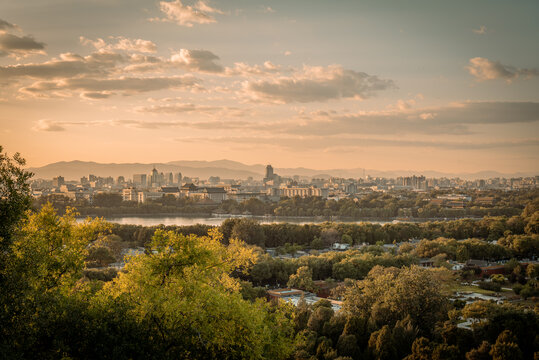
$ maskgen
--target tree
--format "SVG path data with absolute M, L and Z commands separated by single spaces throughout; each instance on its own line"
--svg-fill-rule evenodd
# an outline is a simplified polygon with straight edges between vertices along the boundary
M 391 331 L 388 325 L 384 325 L 381 329 L 372 333 L 369 340 L 368 345 L 369 350 L 375 359 L 384 360 L 389 360 L 395 358 L 396 349 L 395 349 L 391 340 Z
M 435 360 L 457 360 L 461 359 L 460 355 L 459 354 L 459 349 L 456 345 L 438 344 L 434 349 L 432 355 L 432 359 Z
M 86 259 L 86 267 L 103 267 L 107 266 L 111 263 L 115 262 L 115 258 L 107 247 L 93 246 L 88 251 L 88 255 Z
M 81 276 L 87 252 L 87 245 L 109 231 L 108 225 L 103 221 L 98 219 L 94 220 L 89 219 L 81 224 L 76 224 L 76 212 L 72 209 L 67 209 L 66 215 L 59 217 L 50 202 L 37 213 L 30 213 L 21 222 L 20 228 L 16 233 L 12 248 L 14 256 L 12 263 L 18 277 L 22 278 L 29 287 L 35 291 L 47 291 L 54 288 L 62 288 L 69 289 Z
M 310 317 L 307 325 L 309 329 L 318 333 L 322 333 L 325 324 L 329 322 L 335 313 L 331 307 L 323 306 L 319 306 L 313 311 Z
M 356 335 L 350 335 L 342 334 L 339 338 L 337 344 L 338 353 L 342 356 L 357 357 L 361 350 L 358 345 Z
M 494 274 L 491 276 L 491 280 L 496 283 L 501 284 L 503 284 L 505 281 L 505 277 L 501 274 Z
M 410 351 L 412 345 L 418 334 L 418 330 L 413 325 L 410 316 L 398 321 L 392 331 L 392 342 L 395 349 L 397 357 L 400 359 L 404 358 Z
M 394 326 L 399 321 L 409 316 L 412 324 L 418 329 L 420 334 L 430 334 L 433 330 L 436 322 L 446 316 L 448 304 L 447 300 L 443 293 L 439 282 L 431 271 L 415 266 L 404 268 L 383 268 L 376 265 L 369 273 L 366 279 L 355 283 L 345 294 L 344 310 L 361 317 L 369 318 L 379 329 L 384 325 Z
M 16 152 L 11 159 L 7 153 L 3 153 L 3 147 L 0 145 L 0 254 L 4 254 L 11 244 L 13 234 L 15 227 L 24 216 L 26 211 L 30 208 L 31 202 L 29 180 L 33 174 L 23 169 L 26 161 Z M 0 260 L 0 264 L 5 263 Z
M 157 230 L 152 238 L 151 253 L 130 258 L 123 272 L 111 282 L 107 283 L 98 295 L 99 301 L 107 303 L 124 300 L 131 309 L 130 313 L 137 321 L 150 324 L 151 332 L 155 333 L 156 339 L 166 351 L 166 357 L 201 359 L 232 358 L 286 358 L 291 352 L 291 339 L 292 324 L 287 314 L 288 304 L 271 310 L 265 301 L 250 302 L 242 299 L 239 281 L 229 275 L 236 270 L 245 270 L 252 265 L 253 249 L 246 247 L 240 240 L 231 240 L 229 246 L 222 245 L 222 235 L 214 229 L 206 237 L 186 236 L 169 231 Z
M 231 232 L 231 238 L 235 238 L 243 241 L 248 244 L 257 245 L 261 247 L 265 247 L 265 241 L 266 237 L 263 229 L 260 225 L 256 220 L 246 218 L 242 218 L 233 225 Z
M 466 360 L 491 360 L 492 358 L 489 353 L 491 348 L 490 344 L 487 341 L 483 341 L 479 347 L 480 348 L 473 349 L 466 353 Z
M 321 231 L 321 238 L 325 246 L 328 247 L 332 246 L 334 243 L 338 242 L 341 238 L 341 237 L 338 231 L 334 228 L 328 228 Z
M 513 334 L 508 330 L 504 330 L 498 337 L 495 344 L 491 347 L 490 354 L 493 360 L 517 360 L 522 359 L 522 353 L 519 347 Z
M 420 337 L 415 340 L 412 346 L 412 353 L 405 358 L 405 360 L 432 360 L 432 349 L 430 343 L 428 339 L 424 337 Z
M 536 279 L 539 275 L 539 265 L 537 264 L 529 263 L 526 269 L 526 274 L 529 279 Z
M 324 246 L 324 241 L 319 237 L 315 237 L 310 244 L 311 248 L 319 250 L 323 249 L 325 245 Z
M 287 284 L 288 287 L 302 289 L 308 291 L 314 291 L 315 287 L 312 277 L 312 270 L 307 266 L 303 266 L 298 268 L 295 274 L 290 275 L 289 280 Z
M 353 245 L 353 238 L 348 234 L 343 234 L 341 238 L 341 242 L 346 244 Z
M 100 193 L 95 195 L 93 201 L 93 205 L 101 207 L 116 207 L 121 205 L 122 203 L 122 198 L 121 194 L 115 193 Z
M 108 231 L 106 224 L 99 220 L 88 220 L 83 223 L 77 223 L 74 211 L 69 209 L 65 216 L 59 217 L 51 204 L 47 204 L 37 213 L 28 212 L 26 217 L 22 219 L 12 237 L 13 242 L 6 252 L 8 261 L 2 273 L 6 280 L 1 289 L 2 306 L 0 310 L 2 325 L 0 332 L 0 349 L 12 355 L 6 356 L 17 358 L 30 349 L 36 351 L 28 357 L 40 357 L 39 352 L 55 351 L 64 344 L 68 347 L 74 345 L 62 325 L 67 321 L 64 314 L 70 314 L 83 316 L 88 302 L 87 295 L 91 290 L 91 286 L 81 280 L 87 245 Z M 47 337 L 52 331 L 57 337 L 54 345 Z M 77 329 L 81 329 L 85 326 L 80 324 Z

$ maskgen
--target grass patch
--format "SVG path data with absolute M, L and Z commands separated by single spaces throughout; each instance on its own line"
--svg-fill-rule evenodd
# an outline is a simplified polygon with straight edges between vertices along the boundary
M 485 295 L 493 295 L 496 293 L 493 291 L 482 289 L 477 286 L 471 286 L 459 284 L 456 284 L 451 287 L 452 292 L 473 292 Z

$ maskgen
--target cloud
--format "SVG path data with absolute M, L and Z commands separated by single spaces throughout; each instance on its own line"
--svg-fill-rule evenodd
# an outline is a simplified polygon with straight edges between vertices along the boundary
M 116 90 L 124 95 L 133 95 L 133 94 L 166 89 L 189 88 L 193 88 L 198 84 L 199 80 L 190 76 L 178 76 L 176 77 L 152 77 L 144 78 L 124 77 L 116 79 L 102 79 L 80 78 L 64 79 L 57 81 L 40 81 L 20 90 L 24 93 L 38 95 L 48 92 L 67 90 L 74 91 L 83 91 L 87 95 L 82 95 L 95 99 L 100 97 L 95 93 L 100 93 L 103 99 Z
M 0 66 L 0 80 L 5 79 L 19 77 L 25 77 L 39 79 L 46 79 L 63 78 L 87 75 L 108 75 L 118 64 L 127 61 L 122 55 L 110 52 L 101 51 L 84 57 L 71 53 L 60 54 L 60 57 L 41 63 L 20 64 L 5 66 Z
M 472 134 L 471 126 L 475 125 L 516 124 L 539 122 L 539 102 L 463 102 L 437 107 L 410 109 L 394 109 L 382 111 L 360 112 L 355 113 L 345 112 L 316 112 L 309 114 L 300 114 L 298 119 L 281 124 L 275 128 L 285 134 L 308 135 L 320 135 L 373 134 L 417 134 L 440 135 L 455 135 Z
M 108 91 L 103 91 L 101 92 L 85 92 L 81 94 L 81 97 L 85 99 L 92 100 L 97 100 L 106 99 L 113 95 L 114 94 Z
M 112 125 L 134 127 L 132 128 L 149 129 L 176 128 L 176 127 L 183 128 L 188 128 L 204 130 L 213 130 L 217 129 L 222 130 L 233 130 L 244 129 L 252 124 L 248 122 L 239 120 L 227 121 L 220 120 L 191 122 L 178 120 L 166 121 L 157 121 L 135 120 L 115 120 L 111 122 Z
M 159 3 L 161 11 L 165 14 L 165 18 L 155 18 L 150 20 L 157 21 L 172 22 L 182 26 L 191 27 L 195 24 L 204 24 L 215 23 L 216 19 L 211 14 L 224 14 L 221 10 L 208 6 L 204 1 L 199 1 L 192 6 L 183 4 L 181 0 L 177 0 L 170 2 L 162 1 Z
M 268 75 L 275 74 L 285 71 L 289 71 L 289 69 L 283 70 L 280 65 L 276 65 L 269 61 L 265 61 L 263 65 L 251 65 L 241 62 L 234 63 L 234 67 L 227 67 L 225 70 L 225 74 L 229 76 L 249 76 L 253 75 L 260 76 L 264 76 Z
M 57 132 L 64 131 L 67 129 L 59 122 L 58 122 L 48 119 L 39 119 L 35 124 L 33 128 L 32 126 L 32 130 L 36 131 Z
M 140 106 L 135 108 L 136 112 L 147 113 L 172 115 L 184 113 L 194 113 L 206 115 L 210 115 L 216 118 L 227 118 L 234 117 L 234 118 L 246 116 L 253 113 L 251 110 L 237 107 L 221 106 L 209 106 L 190 103 L 175 102 L 174 99 L 164 99 L 163 103 L 147 106 Z
M 177 104 L 156 105 L 141 107 L 137 107 L 135 110 L 139 112 L 169 114 L 183 113 L 198 112 L 213 112 L 222 108 L 218 107 L 206 106 L 197 105 L 190 103 L 175 103 Z
M 30 36 L 22 36 L 22 37 L 4 32 L 0 32 L 0 55 L 10 55 L 18 57 L 22 57 L 34 54 L 44 54 L 45 44 L 37 41 Z
M 272 8 L 269 6 L 265 7 L 262 7 L 262 10 L 260 10 L 264 13 L 275 13 L 276 11 Z
M 455 151 L 466 150 L 504 149 L 513 148 L 539 147 L 539 139 L 528 139 L 516 141 L 492 141 L 488 142 L 466 141 L 429 141 L 418 139 L 405 140 L 392 138 L 378 138 L 355 136 L 346 137 L 338 136 L 313 136 L 263 137 L 250 137 L 227 137 L 193 138 L 178 138 L 176 141 L 201 143 L 202 142 L 240 144 L 258 146 L 265 146 L 295 151 L 341 151 L 345 149 L 355 149 L 379 147 L 385 148 L 390 147 L 400 148 L 405 147 L 411 148 L 426 149 L 455 150 Z
M 467 68 L 470 74 L 480 81 L 500 79 L 504 79 L 510 81 L 521 76 L 527 77 L 538 76 L 539 74 L 539 69 L 521 69 L 510 66 L 504 65 L 497 61 L 492 61 L 488 59 L 480 57 L 476 57 L 469 60 L 469 65 Z
M 20 28 L 16 25 L 8 22 L 2 19 L 0 19 L 0 30 L 14 29 L 18 29 Z
M 282 77 L 272 80 L 250 81 L 246 82 L 244 88 L 247 94 L 254 100 L 269 102 L 283 103 L 325 101 L 333 99 L 353 98 L 358 99 L 364 99 L 372 96 L 377 92 L 395 87 L 391 80 L 385 80 L 360 72 L 344 69 L 339 64 L 326 67 L 304 66 L 302 70 L 289 77 Z
M 480 35 L 486 34 L 487 30 L 486 26 L 482 25 L 477 29 L 472 29 L 473 32 Z
M 189 71 L 196 71 L 214 73 L 219 73 L 223 72 L 224 68 L 220 65 L 215 62 L 219 57 L 210 51 L 204 50 L 194 50 L 182 49 L 177 53 L 171 56 L 171 63 Z
M 111 36 L 108 38 L 116 41 L 113 43 L 108 43 L 101 38 L 94 40 L 88 39 L 82 36 L 81 35 L 80 42 L 84 45 L 90 45 L 94 46 L 97 50 L 105 50 L 109 51 L 114 50 L 122 50 L 131 52 L 154 53 L 157 51 L 157 45 L 151 41 L 140 39 L 131 39 L 120 36 L 115 37 Z

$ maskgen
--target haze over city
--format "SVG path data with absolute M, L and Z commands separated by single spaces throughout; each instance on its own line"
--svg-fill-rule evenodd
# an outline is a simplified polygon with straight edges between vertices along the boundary
M 0 137 L 7 152 L 20 151 L 32 168 L 58 161 L 80 160 L 102 162 L 163 162 L 179 160 L 216 160 L 225 158 L 249 164 L 271 163 L 278 167 L 341 168 L 458 172 L 498 171 L 506 173 L 538 171 L 539 69 L 539 49 L 537 45 L 539 3 L 535 1 L 454 1 L 450 2 L 308 1 L 99 1 L 25 0 L 0 3 Z

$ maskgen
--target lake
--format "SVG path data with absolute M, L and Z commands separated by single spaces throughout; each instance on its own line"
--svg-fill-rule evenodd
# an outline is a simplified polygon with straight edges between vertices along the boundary
M 107 221 L 120 224 L 127 224 L 147 226 L 164 225 L 173 225 L 182 226 L 200 224 L 218 226 L 227 219 L 232 218 L 248 218 L 256 220 L 262 224 L 285 223 L 289 223 L 301 225 L 308 224 L 319 224 L 330 220 L 327 219 L 298 217 L 280 217 L 236 216 L 219 216 L 203 217 L 181 216 L 157 216 L 151 217 L 147 216 L 143 217 L 139 216 L 125 216 L 123 217 L 115 217 L 105 218 Z M 368 223 L 381 224 L 394 223 L 400 221 L 359 221 L 331 220 L 335 222 L 352 223 L 370 222 Z

